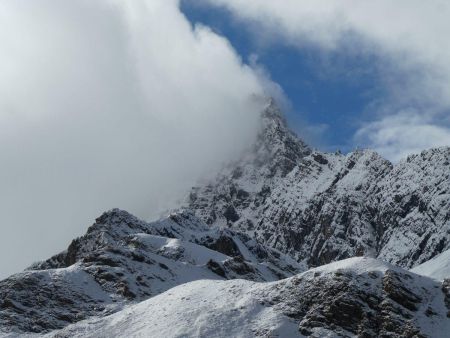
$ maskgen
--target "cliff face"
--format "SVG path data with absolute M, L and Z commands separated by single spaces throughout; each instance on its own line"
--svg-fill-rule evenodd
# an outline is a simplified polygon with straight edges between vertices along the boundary
M 262 129 L 255 145 L 249 152 L 218 175 L 216 180 L 192 190 L 187 206 L 209 225 L 224 225 L 246 232 L 260 241 L 312 266 L 316 266 L 349 257 L 365 255 L 381 258 L 397 265 L 409 268 L 426 261 L 449 247 L 450 215 L 450 148 L 446 147 L 425 151 L 394 165 L 371 150 L 358 150 L 347 155 L 326 153 L 312 150 L 289 131 L 277 107 L 271 101 L 263 117 Z

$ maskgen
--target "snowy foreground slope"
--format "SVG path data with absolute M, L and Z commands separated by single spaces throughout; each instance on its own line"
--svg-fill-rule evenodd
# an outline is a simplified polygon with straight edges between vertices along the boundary
M 91 319 L 69 326 L 61 331 L 49 333 L 48 337 L 130 337 L 134 336 L 145 337 L 332 337 L 338 336 L 349 337 L 448 337 L 450 330 L 450 320 L 447 316 L 448 309 L 444 300 L 450 300 L 450 294 L 445 295 L 439 283 L 370 258 L 352 258 L 323 266 L 281 281 L 269 283 L 257 283 L 243 280 L 223 281 L 202 280 L 181 285 L 139 304 L 131 306 L 111 316 Z
M 394 165 L 371 150 L 359 150 L 346 155 L 314 151 L 288 129 L 278 108 L 271 101 L 263 113 L 261 130 L 255 144 L 237 160 L 226 167 L 212 180 L 195 187 L 182 207 L 158 221 L 147 223 L 122 210 L 115 209 L 102 214 L 82 237 L 73 240 L 66 250 L 0 282 L 0 336 L 25 336 L 70 337 L 74 336 L 127 337 L 450 337 L 450 147 L 445 147 L 424 151 Z

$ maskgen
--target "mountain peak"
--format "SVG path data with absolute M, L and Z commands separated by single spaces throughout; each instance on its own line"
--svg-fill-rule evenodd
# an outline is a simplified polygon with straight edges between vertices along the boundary
M 282 111 L 274 98 L 270 97 L 267 101 L 262 113 L 263 118 L 274 119 L 274 120 L 279 119 L 286 125 L 286 122 Z
M 312 152 L 311 148 L 289 129 L 286 119 L 278 105 L 273 98 L 269 98 L 265 107 L 261 114 L 261 121 L 260 130 L 253 146 L 248 153 L 245 154 L 240 164 L 245 166 L 249 162 L 254 169 L 259 170 L 264 167 L 268 170 L 270 176 L 278 174 L 284 176 L 294 168 L 304 156 L 308 155 Z
M 206 186 L 195 188 L 188 201 L 189 206 L 206 224 L 232 227 L 248 233 L 262 242 L 309 264 L 315 266 L 354 256 L 365 255 L 381 258 L 391 263 L 410 268 L 432 257 L 450 247 L 449 199 L 447 194 L 450 190 L 449 179 L 450 148 L 443 147 L 422 152 L 394 165 L 372 150 L 359 150 L 345 155 L 313 151 L 287 127 L 286 121 L 274 99 L 269 99 L 262 115 L 262 127 L 252 150 L 241 159 L 218 175 L 217 179 Z M 399 246 L 399 242 L 409 244 Z

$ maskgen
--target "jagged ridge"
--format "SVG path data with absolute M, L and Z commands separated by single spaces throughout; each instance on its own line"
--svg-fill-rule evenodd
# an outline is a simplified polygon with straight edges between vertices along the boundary
M 17 332 L 48 332 L 92 316 L 104 316 L 122 309 L 124 305 L 142 301 L 183 283 L 201 279 L 218 280 L 241 278 L 257 281 L 272 281 L 291 276 L 305 269 L 296 262 L 273 249 L 267 248 L 245 235 L 229 229 L 210 228 L 189 212 L 176 213 L 157 222 L 147 223 L 122 210 L 114 209 L 98 218 L 85 235 L 74 240 L 65 251 L 43 262 L 34 265 L 24 272 L 12 276 L 0 282 L 0 331 Z
M 450 147 L 445 147 L 424 151 L 394 165 L 371 150 L 359 150 L 346 155 L 312 150 L 290 132 L 275 104 L 271 100 L 263 117 L 263 127 L 255 147 L 236 162 L 219 174 L 213 182 L 193 188 L 186 207 L 194 212 L 208 224 L 226 226 L 246 232 L 266 244 L 305 262 L 310 266 L 317 266 L 348 257 L 366 255 L 380 258 L 397 265 L 410 268 L 427 260 L 450 247 Z

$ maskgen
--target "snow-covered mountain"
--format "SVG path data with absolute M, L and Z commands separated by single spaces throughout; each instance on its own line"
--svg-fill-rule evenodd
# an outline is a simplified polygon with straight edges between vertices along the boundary
M 155 222 L 145 222 L 119 209 L 110 210 L 99 217 L 83 236 L 74 240 L 66 250 L 0 282 L 0 336 L 47 335 L 51 337 L 93 336 L 220 337 L 287 337 L 291 336 L 334 337 L 444 337 L 450 329 L 450 272 L 448 263 L 450 247 L 450 147 L 433 149 L 409 157 L 395 166 L 371 150 L 359 150 L 346 155 L 314 151 L 289 130 L 279 109 L 271 100 L 261 118 L 261 130 L 254 145 L 238 159 L 225 168 L 213 179 L 194 188 L 181 209 Z
M 188 212 L 174 214 L 155 223 L 146 223 L 123 211 L 115 209 L 102 215 L 88 230 L 85 235 L 73 241 L 67 250 L 43 262 L 34 265 L 26 271 L 12 276 L 0 282 L 0 330 L 31 332 L 46 332 L 92 316 L 102 316 L 122 309 L 125 305 L 141 301 L 161 293 L 175 286 L 200 279 L 219 280 L 241 278 L 254 281 L 272 281 L 294 275 L 306 269 L 293 259 L 273 249 L 264 247 L 246 235 L 232 230 L 215 227 L 211 228 Z
M 395 166 L 372 150 L 360 150 L 344 155 L 337 153 L 324 153 L 313 150 L 289 131 L 281 114 L 272 100 L 263 117 L 263 129 L 254 148 L 219 174 L 215 180 L 193 189 L 186 206 L 209 225 L 224 225 L 245 232 L 262 242 L 294 257 L 310 266 L 317 266 L 337 260 L 363 255 L 377 257 L 400 266 L 410 268 L 426 261 L 450 247 L 450 147 L 427 150 L 417 155 L 412 155 Z

